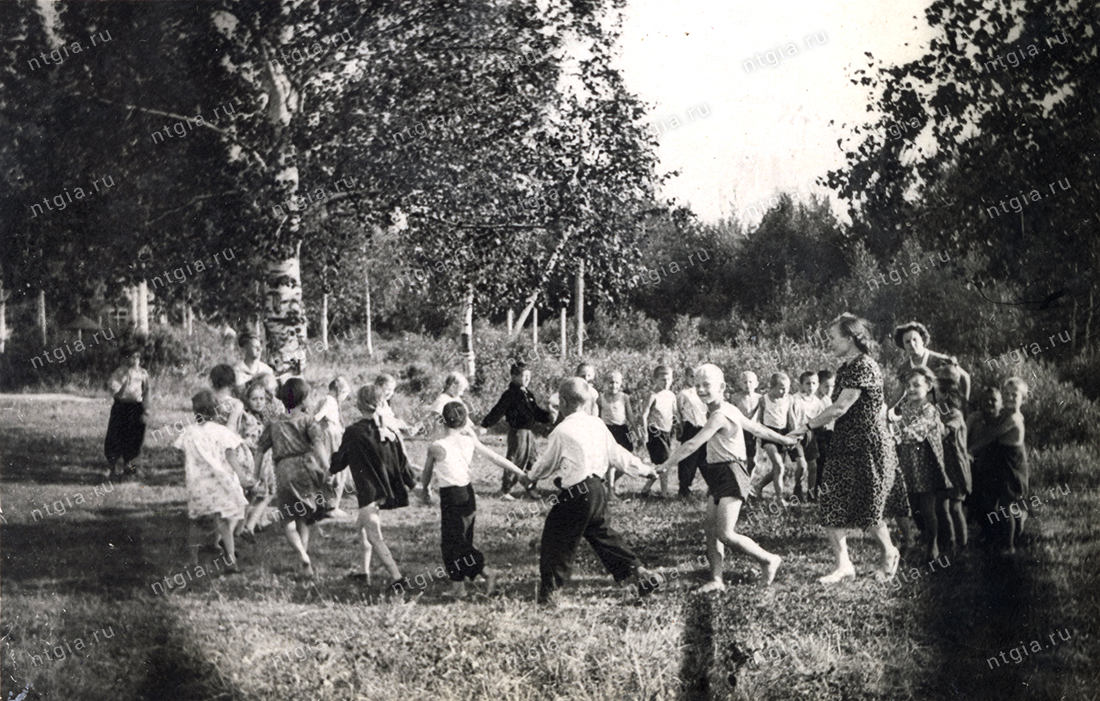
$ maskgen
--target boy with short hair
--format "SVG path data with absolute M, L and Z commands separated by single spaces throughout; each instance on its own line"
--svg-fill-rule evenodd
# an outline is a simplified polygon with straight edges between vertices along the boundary
M 810 473 L 814 481 L 810 488 L 819 490 L 824 481 L 824 467 L 830 441 L 832 437 L 835 421 L 829 423 L 813 431 L 813 441 L 816 448 L 817 458 L 813 465 L 810 465 Z M 817 372 L 819 383 L 816 395 L 820 403 L 821 411 L 823 411 L 832 405 L 832 396 L 835 386 L 835 373 L 828 369 L 822 369 Z
M 817 373 L 810 371 L 806 371 L 800 374 L 800 392 L 792 396 L 791 409 L 791 421 L 793 426 L 800 426 L 805 422 L 814 417 L 822 410 L 820 401 L 815 397 L 819 384 Z M 807 453 L 813 433 L 807 433 L 800 441 L 797 452 L 792 452 L 791 456 L 795 463 L 795 483 L 793 497 L 798 502 L 807 500 L 802 488 L 802 479 L 804 473 L 809 473 L 809 463 L 810 457 Z M 815 480 L 814 475 L 807 474 L 807 486 L 812 496 Z M 813 447 L 813 458 L 816 462 L 816 447 Z
M 689 368 L 685 373 L 685 386 L 676 396 L 676 419 L 680 429 L 679 441 L 683 443 L 692 439 L 705 425 L 707 418 L 707 410 L 705 405 L 700 399 L 693 384 L 692 370 Z M 706 458 L 704 448 L 699 450 L 678 462 L 678 495 L 682 498 L 689 497 L 692 483 L 699 463 Z
M 517 362 L 510 368 L 510 383 L 508 387 L 481 423 L 482 428 L 488 429 L 498 422 L 501 418 L 505 418 L 509 426 L 506 459 L 527 473 L 538 457 L 534 434 L 531 429 L 537 423 L 550 423 L 552 418 L 549 412 L 539 406 L 533 394 L 527 386 L 531 378 L 531 373 L 524 362 Z M 504 500 L 513 500 L 510 492 L 518 478 L 505 470 L 502 479 L 501 495 Z
M 755 416 L 762 395 L 755 391 L 758 386 L 758 379 L 755 373 L 751 371 L 743 371 L 738 377 L 736 390 L 730 399 L 730 403 L 737 407 L 746 418 Z M 756 438 L 745 432 L 744 436 L 746 451 L 746 460 L 748 472 L 752 475 L 756 465 Z
M 666 461 L 671 450 L 671 436 L 677 401 L 676 396 L 670 389 L 673 377 L 672 369 L 666 365 L 660 365 L 653 370 L 651 392 L 642 413 L 642 421 L 643 435 L 647 437 L 646 447 L 653 465 L 660 465 Z M 668 472 L 660 472 L 661 493 L 664 497 L 668 492 Z M 656 478 L 650 477 L 642 492 L 648 493 Z

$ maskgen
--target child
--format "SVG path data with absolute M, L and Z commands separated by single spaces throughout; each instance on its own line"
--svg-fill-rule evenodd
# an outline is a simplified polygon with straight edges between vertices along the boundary
M 106 478 L 110 480 L 116 477 L 116 463 L 121 458 L 123 462 L 123 475 L 132 477 L 137 475 L 132 463 L 139 455 L 143 444 L 148 412 L 146 405 L 150 398 L 148 372 L 141 367 L 141 352 L 140 348 L 126 347 L 120 353 L 122 364 L 112 375 L 108 385 L 114 400 L 111 410 L 105 440 L 104 449 L 109 468 Z
M 814 500 L 821 485 L 823 484 L 824 464 L 829 443 L 832 437 L 834 422 L 829 423 L 814 430 L 812 440 L 817 456 L 814 461 L 807 456 L 808 469 L 811 477 L 814 481 L 811 485 L 811 490 Z M 817 372 L 819 383 L 816 395 L 819 402 L 820 413 L 832 405 L 832 396 L 835 386 L 835 373 L 828 369 L 822 369 Z
M 443 408 L 448 404 L 455 401 L 463 402 L 462 396 L 468 388 L 469 383 L 465 375 L 459 372 L 451 372 L 446 376 L 442 393 L 437 397 L 430 407 L 430 411 L 442 417 L 443 413 Z
M 486 594 L 491 594 L 495 586 L 496 573 L 484 566 L 484 556 L 473 544 L 476 504 L 475 492 L 470 481 L 470 466 L 475 452 L 511 473 L 526 486 L 530 484 L 527 475 L 512 463 L 498 455 L 464 430 L 469 420 L 466 406 L 461 401 L 452 401 L 443 407 L 443 417 L 446 435 L 430 445 L 421 478 L 423 503 L 430 504 L 429 486 L 434 475 L 438 483 L 441 514 L 441 549 L 445 567 L 452 582 L 451 596 L 457 599 L 466 597 L 465 580 L 482 576 L 486 581 Z
M 604 566 L 618 582 L 631 581 L 639 596 L 645 596 L 660 587 L 664 580 L 661 575 L 647 571 L 619 533 L 612 528 L 607 510 L 607 495 L 602 476 L 615 469 L 622 469 L 638 476 L 648 476 L 654 471 L 616 443 L 603 422 L 588 413 L 585 408 L 594 398 L 593 390 L 582 378 L 571 378 L 560 384 L 559 391 L 564 419 L 551 433 L 545 453 L 531 469 L 529 473 L 533 481 L 550 478 L 561 491 L 551 499 L 540 542 L 540 584 L 537 597 L 538 605 L 553 607 L 557 605 L 557 592 L 569 578 L 577 546 L 582 538 L 588 541 Z
M 677 401 L 676 395 L 670 391 L 673 377 L 671 368 L 662 364 L 653 370 L 651 392 L 642 414 L 643 435 L 647 436 L 646 447 L 653 465 L 663 464 L 668 458 L 671 448 L 671 434 Z M 662 497 L 668 494 L 668 472 L 659 473 Z M 656 478 L 649 477 L 642 493 L 648 493 Z
M 397 385 L 396 377 L 385 373 L 377 375 L 374 383 L 382 392 L 382 401 L 377 411 L 386 427 L 400 436 L 402 432 L 408 431 L 412 428 L 404 421 L 396 416 L 389 402 L 395 393 Z
M 332 455 L 340 444 L 344 430 L 340 413 L 340 403 L 350 396 L 350 387 L 347 381 L 342 377 L 337 377 L 328 385 L 329 392 L 316 407 L 313 417 L 323 429 L 324 446 L 330 460 Z M 340 472 L 333 481 L 334 499 L 330 516 L 334 518 L 345 518 L 350 516 L 339 508 L 342 496 L 346 488 L 349 477 L 348 473 Z
M 623 380 L 622 373 L 614 371 L 608 376 L 609 382 L 609 389 L 607 393 L 597 397 L 598 414 L 602 419 L 617 443 L 629 452 L 634 451 L 634 444 L 631 434 L 635 421 L 632 406 L 626 393 L 622 391 Z M 615 488 L 616 478 L 622 474 L 613 471 L 608 474 L 608 493 L 610 498 L 614 498 L 616 494 Z
M 730 397 L 730 402 L 740 410 L 745 417 L 752 417 L 756 415 L 762 395 L 756 392 L 758 385 L 758 379 L 755 373 L 751 371 L 744 371 L 739 375 L 735 393 Z M 746 463 L 749 474 L 752 475 L 756 466 L 756 438 L 746 432 L 744 438 L 746 449 Z
M 791 410 L 791 418 L 792 426 L 800 426 L 821 412 L 820 404 L 816 398 L 816 394 L 819 384 L 817 374 L 812 371 L 805 371 L 800 376 L 800 392 L 792 397 Z M 803 474 L 808 472 L 809 458 L 805 453 L 810 444 L 812 433 L 808 433 L 800 440 L 799 451 L 797 455 L 792 454 L 795 464 L 795 476 L 794 497 L 796 501 L 805 501 L 806 497 L 802 489 L 802 482 Z M 807 474 L 807 487 L 812 491 L 814 484 L 814 476 Z M 816 451 L 813 456 L 816 461 Z
M 944 522 L 950 549 L 955 551 L 968 545 L 968 529 L 962 503 L 972 490 L 972 481 L 969 455 L 967 449 L 967 436 L 966 423 L 962 411 L 965 403 L 960 382 L 953 372 L 948 371 L 944 376 L 937 377 L 936 395 L 941 418 L 946 430 L 943 442 L 945 468 L 953 487 L 942 495 L 947 507 Z
M 702 429 L 707 419 L 707 409 L 696 392 L 693 381 L 692 369 L 688 368 L 685 373 L 685 386 L 676 396 L 676 419 L 679 426 L 679 435 L 678 440 L 682 443 L 689 441 Z M 698 466 L 705 461 L 705 448 L 701 448 L 678 463 L 678 495 L 682 498 L 689 498 L 691 486 Z
M 1021 379 L 1013 376 L 1003 383 L 1000 394 L 1003 398 L 1003 406 L 994 421 L 982 423 L 971 435 L 970 443 L 976 459 L 975 472 L 980 461 L 984 486 L 991 514 L 998 510 L 1002 516 L 996 520 L 1007 516 L 1004 533 L 1005 553 L 1015 553 L 1015 543 L 1027 518 L 1026 498 L 1029 484 L 1029 472 L 1025 447 L 1025 425 L 1020 409 L 1027 396 L 1029 386 Z
M 267 390 L 263 377 L 274 378 L 272 374 L 255 378 L 248 384 L 244 393 L 245 399 L 245 409 L 241 417 L 239 434 L 248 450 L 253 467 L 255 462 L 255 455 L 259 450 L 259 438 L 274 415 L 271 411 L 274 398 Z M 253 472 L 251 489 L 245 491 L 250 503 L 240 532 L 251 537 L 275 494 L 276 486 L 273 461 L 269 452 L 263 456 L 261 468 L 258 474 Z
M 261 473 L 263 455 L 270 449 L 275 464 L 276 486 L 276 498 L 279 508 L 289 517 L 285 526 L 285 535 L 299 556 L 302 569 L 308 577 L 313 577 L 314 573 L 308 551 L 312 524 L 323 519 L 331 509 L 331 496 L 327 482 L 328 454 L 324 446 L 324 431 L 306 410 L 309 386 L 302 378 L 290 377 L 280 386 L 278 397 L 288 412 L 272 419 L 258 440 L 258 451 L 255 456 L 255 473 Z
M 357 406 L 363 418 L 346 428 L 339 449 L 334 453 L 330 470 L 333 474 L 349 467 L 355 484 L 359 508 L 358 523 L 361 530 L 364 549 L 364 571 L 351 577 L 370 583 L 371 561 L 372 555 L 376 550 L 388 572 L 391 587 L 395 593 L 403 593 L 402 575 L 381 533 L 380 511 L 406 507 L 409 503 L 408 490 L 417 485 L 397 435 L 386 427 L 378 411 L 384 400 L 384 390 L 375 383 L 361 388 L 357 395 Z
M 229 429 L 238 435 L 243 436 L 241 429 L 241 422 L 244 411 L 244 404 L 232 394 L 237 386 L 234 368 L 226 364 L 220 364 L 212 368 L 209 377 L 214 393 L 216 405 L 216 414 L 213 420 Z M 243 448 L 239 464 L 244 470 L 237 474 L 242 486 L 246 491 L 250 490 L 254 483 L 252 468 L 253 457 L 250 453 L 246 454 L 247 448 Z
M 784 436 L 793 428 L 789 377 L 784 372 L 778 372 L 771 375 L 768 393 L 761 397 L 755 421 Z M 759 487 L 761 496 L 768 482 L 773 482 L 776 496 L 776 502 L 782 509 L 788 505 L 783 496 L 784 455 L 779 452 L 778 447 L 785 444 L 764 440 L 761 444 L 771 463 L 771 472 Z M 797 458 L 801 457 L 801 446 L 796 444 L 790 449 L 792 457 Z
M 667 467 L 702 447 L 706 448 L 706 462 L 699 467 L 714 503 L 708 503 L 705 527 L 708 560 L 711 569 L 709 581 L 699 589 L 700 593 L 725 590 L 723 572 L 725 544 L 737 548 L 760 561 L 763 566 L 765 584 L 771 586 L 782 561 L 780 556 L 766 551 L 750 538 L 735 531 L 741 506 L 750 489 L 750 477 L 746 464 L 744 430 L 776 445 L 792 446 L 797 442 L 745 417 L 737 408 L 724 400 L 725 386 L 723 371 L 713 364 L 704 364 L 694 371 L 697 394 L 707 404 L 709 416 L 702 430 L 690 440 L 680 444 L 663 467 Z
M 582 362 L 577 366 L 574 377 L 583 378 L 590 388 L 592 399 L 585 408 L 588 413 L 595 416 L 600 416 L 600 393 L 596 388 L 594 384 L 596 376 L 596 368 L 592 363 Z
M 192 397 L 192 405 L 197 423 L 186 427 L 171 445 L 184 453 L 186 483 L 188 500 L 189 533 L 188 541 L 192 565 L 198 564 L 198 552 L 204 535 L 200 521 L 213 516 L 218 540 L 229 564 L 226 573 L 240 573 L 235 556 L 234 533 L 236 525 L 244 518 L 247 502 L 237 476 L 241 471 L 237 450 L 242 444 L 242 439 L 235 433 L 215 421 L 217 410 L 215 395 L 209 390 L 202 390 Z
M 888 414 L 889 420 L 895 423 L 894 432 L 897 439 L 897 454 L 911 501 L 915 501 L 926 544 L 928 558 L 935 560 L 939 557 L 938 540 L 938 513 L 946 510 L 939 495 L 952 488 L 944 466 L 943 447 L 944 430 L 937 410 L 928 399 L 935 382 L 935 376 L 924 365 L 904 370 L 901 377 L 906 390 L 904 397 Z
M 238 339 L 238 345 L 241 357 L 237 364 L 233 366 L 239 391 L 243 391 L 254 378 L 263 374 L 268 374 L 274 377 L 274 370 L 260 359 L 262 352 L 262 345 L 260 339 L 254 335 L 246 332 L 241 334 Z
M 484 418 L 480 427 L 487 429 L 497 423 L 503 416 L 509 425 L 507 441 L 507 459 L 523 471 L 528 472 L 538 457 L 535 441 L 531 428 L 536 423 L 548 423 L 552 420 L 549 412 L 539 407 L 533 394 L 527 387 L 531 377 L 530 371 L 523 362 L 517 362 L 510 368 L 510 384 L 496 404 Z M 505 471 L 502 480 L 501 496 L 506 500 L 514 500 L 510 492 L 517 479 L 509 472 Z

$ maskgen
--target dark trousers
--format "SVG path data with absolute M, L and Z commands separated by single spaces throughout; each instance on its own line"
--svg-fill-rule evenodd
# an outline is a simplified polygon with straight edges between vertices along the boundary
M 144 419 L 144 407 L 142 402 L 126 402 L 115 400 L 111 409 L 104 447 L 106 460 L 113 465 L 121 457 L 127 464 L 137 458 L 143 445 L 146 427 Z
M 705 463 L 705 445 L 689 457 L 679 462 L 678 467 L 679 495 L 684 496 L 688 495 L 701 460 Z M 701 427 L 684 422 L 680 439 L 681 443 L 688 441 L 701 431 Z
M 452 581 L 462 581 L 467 578 L 472 579 L 481 573 L 484 568 L 484 556 L 473 544 L 476 509 L 476 500 L 472 484 L 461 487 L 441 487 L 439 491 L 441 511 L 441 549 L 445 567 Z
M 537 459 L 537 450 L 533 432 L 528 429 L 521 429 L 509 428 L 507 439 L 507 449 L 506 458 L 525 472 L 529 471 Z M 502 492 L 508 493 L 519 479 L 510 471 L 504 470 L 502 478 Z
M 559 493 L 557 502 L 548 513 L 542 535 L 540 549 L 540 598 L 561 587 L 569 579 L 576 550 L 582 537 L 588 541 L 604 566 L 618 582 L 630 577 L 641 564 L 619 533 L 611 528 L 607 514 L 607 493 L 603 481 L 597 477 L 589 477 L 585 481 Z

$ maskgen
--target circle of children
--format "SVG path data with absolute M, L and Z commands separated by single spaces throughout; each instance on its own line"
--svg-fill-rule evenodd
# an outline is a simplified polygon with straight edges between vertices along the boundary
M 228 575 L 239 572 L 234 538 L 252 540 L 256 529 L 270 523 L 273 505 L 305 576 L 314 577 L 309 551 L 311 527 L 326 519 L 352 520 L 338 505 L 345 491 L 356 496 L 363 549 L 363 570 L 349 576 L 369 584 L 375 554 L 385 568 L 388 586 L 398 595 L 410 586 L 382 537 L 381 511 L 406 507 L 417 486 L 423 503 L 430 504 L 433 480 L 438 487 L 443 565 L 453 586 L 445 596 L 465 597 L 465 581 L 482 579 L 491 594 L 497 577 L 473 542 L 476 500 L 469 473 L 475 453 L 504 469 L 500 498 L 510 501 L 517 481 L 530 491 L 542 479 L 555 484 L 540 542 L 538 604 L 555 606 L 582 537 L 588 541 L 607 570 L 634 595 L 645 596 L 662 586 L 665 577 L 646 569 L 611 523 L 608 504 L 616 495 L 615 479 L 625 474 L 646 478 L 644 494 L 660 479 L 662 495 L 669 495 L 668 473 L 676 474 L 679 495 L 688 499 L 696 471 L 703 475 L 714 503 L 707 499 L 706 528 L 710 576 L 698 591 L 722 590 L 724 546 L 738 549 L 761 563 L 761 582 L 770 585 L 782 560 L 735 529 L 742 500 L 761 500 L 764 486 L 773 484 L 776 514 L 796 503 L 814 503 L 827 486 L 830 426 L 797 431 L 835 401 L 833 370 L 802 371 L 796 394 L 786 373 L 773 373 L 762 395 L 754 372 L 742 371 L 727 402 L 724 371 L 712 364 L 700 365 L 674 394 L 672 369 L 655 367 L 648 397 L 637 415 L 619 372 L 611 372 L 603 394 L 593 388 L 596 367 L 584 362 L 542 408 L 529 388 L 531 372 L 521 361 L 511 366 L 509 387 L 476 428 L 461 397 L 469 384 L 460 372 L 447 375 L 443 391 L 430 408 L 444 428 L 419 469 L 409 463 L 404 442 L 410 429 L 388 406 L 397 381 L 385 373 L 356 393 L 361 420 L 344 428 L 339 405 L 351 392 L 343 378 L 333 380 L 325 397 L 313 403 L 309 385 L 299 377 L 278 378 L 261 359 L 261 340 L 246 333 L 239 338 L 241 358 L 235 365 L 217 365 L 210 373 L 211 386 L 191 397 L 195 419 L 171 444 L 184 453 L 189 523 L 188 543 L 193 564 L 201 546 L 223 549 Z M 905 394 L 887 411 L 914 518 L 895 519 L 909 556 L 938 558 L 940 550 L 968 547 L 966 504 L 975 517 L 1007 507 L 1009 517 L 983 530 L 983 540 L 1011 550 L 1027 516 L 1024 429 L 1020 408 L 1028 388 L 1018 377 L 981 393 L 978 411 L 963 419 L 970 392 L 969 376 L 953 358 L 927 349 L 928 330 L 914 321 L 896 328 L 894 342 L 908 354 L 899 374 Z M 121 458 L 124 474 L 132 474 L 144 438 L 150 376 L 141 366 L 141 348 L 129 348 L 109 384 L 114 397 L 105 444 L 111 479 Z M 478 438 L 503 417 L 508 426 L 506 458 L 485 447 Z M 537 423 L 554 426 L 540 455 L 532 430 Z M 785 461 L 794 465 L 793 500 L 784 498 Z M 634 455 L 637 436 L 644 437 L 648 463 Z M 742 472 L 754 478 L 730 490 L 726 483 Z M 722 463 L 747 465 L 747 471 L 716 470 Z

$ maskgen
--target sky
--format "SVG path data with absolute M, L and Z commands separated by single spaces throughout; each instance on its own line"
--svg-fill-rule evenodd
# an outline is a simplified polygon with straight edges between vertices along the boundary
M 663 193 L 691 207 L 702 220 L 710 222 L 734 215 L 753 222 L 769 199 L 784 191 L 805 199 L 814 194 L 836 197 L 814 181 L 845 163 L 837 140 L 850 134 L 850 125 L 870 121 L 868 87 L 851 84 L 852 73 L 870 63 L 865 53 L 892 64 L 919 58 L 932 35 L 922 15 L 928 0 L 775 0 L 748 2 L 629 0 L 624 14 L 619 65 L 628 88 L 650 106 L 650 129 L 659 132 L 661 172 L 680 171 Z

